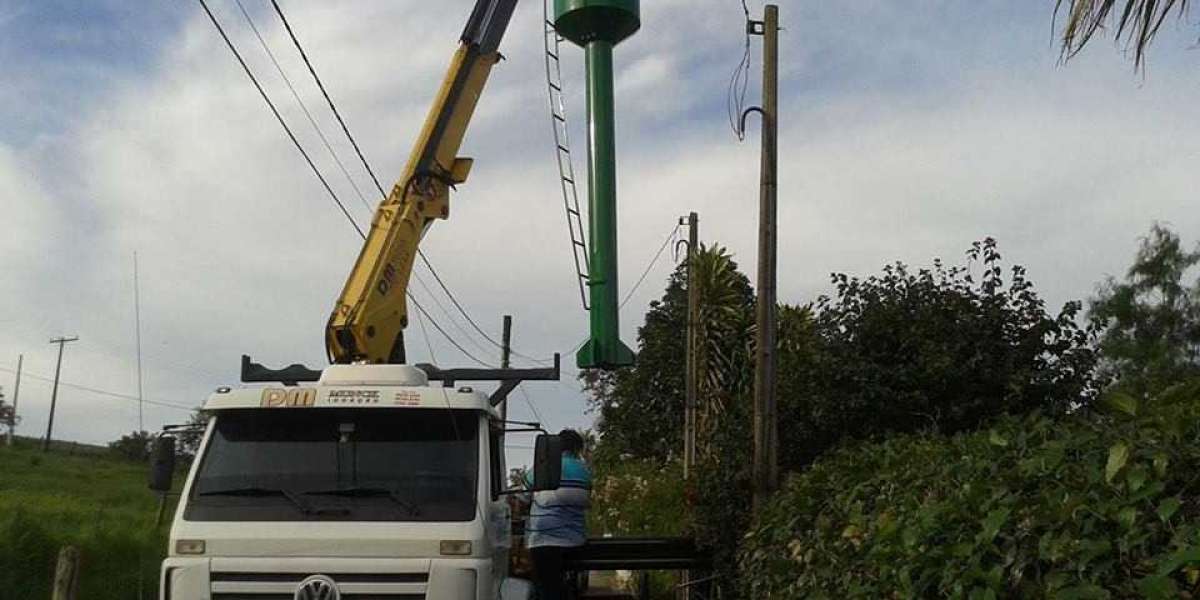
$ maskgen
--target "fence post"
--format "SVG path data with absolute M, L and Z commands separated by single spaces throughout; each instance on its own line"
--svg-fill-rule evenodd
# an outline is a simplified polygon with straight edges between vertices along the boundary
M 80 553 L 78 549 L 72 546 L 65 546 L 59 552 L 53 584 L 51 600 L 77 600 L 78 583 L 80 567 Z

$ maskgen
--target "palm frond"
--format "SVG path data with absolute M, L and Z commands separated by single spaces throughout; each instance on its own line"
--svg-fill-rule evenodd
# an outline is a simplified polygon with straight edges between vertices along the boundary
M 1146 49 L 1156 36 L 1167 16 L 1176 12 L 1181 19 L 1187 12 L 1189 0 L 1124 0 L 1119 17 L 1114 19 L 1114 10 L 1118 5 L 1118 0 L 1056 0 L 1054 19 L 1056 24 L 1060 13 L 1065 14 L 1066 19 L 1061 36 L 1061 48 L 1063 61 L 1073 58 L 1092 40 L 1097 33 L 1105 29 L 1112 21 L 1116 21 L 1114 39 L 1125 44 L 1133 50 L 1137 69 L 1144 65 Z

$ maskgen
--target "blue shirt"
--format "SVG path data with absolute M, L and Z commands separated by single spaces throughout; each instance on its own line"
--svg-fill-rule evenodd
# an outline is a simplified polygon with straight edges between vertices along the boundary
M 590 504 L 591 474 L 589 469 L 580 458 L 564 453 L 562 459 L 562 474 L 560 487 L 554 490 L 534 492 L 529 519 L 526 526 L 526 545 L 531 548 L 542 546 L 572 547 L 584 545 L 586 538 L 586 511 Z M 532 485 L 532 473 L 526 473 L 526 485 Z

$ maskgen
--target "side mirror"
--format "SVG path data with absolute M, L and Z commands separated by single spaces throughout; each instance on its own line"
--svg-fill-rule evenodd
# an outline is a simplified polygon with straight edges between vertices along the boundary
M 532 491 L 545 491 L 557 489 L 561 483 L 562 461 L 562 442 L 558 436 L 542 434 L 536 437 L 534 456 L 534 474 Z
M 151 466 L 148 487 L 152 490 L 163 493 L 167 492 L 171 489 L 176 463 L 176 439 L 171 436 L 161 436 L 155 439 L 151 460 Z

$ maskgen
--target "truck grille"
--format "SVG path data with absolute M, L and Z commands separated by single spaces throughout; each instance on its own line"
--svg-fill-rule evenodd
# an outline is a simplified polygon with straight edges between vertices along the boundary
M 336 582 L 344 600 L 425 600 L 429 573 L 349 573 L 323 572 Z M 241 572 L 212 572 L 211 577 L 211 596 L 213 600 L 292 600 L 297 586 L 312 573 L 263 573 Z

